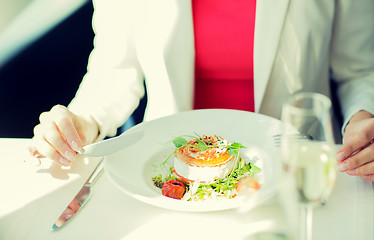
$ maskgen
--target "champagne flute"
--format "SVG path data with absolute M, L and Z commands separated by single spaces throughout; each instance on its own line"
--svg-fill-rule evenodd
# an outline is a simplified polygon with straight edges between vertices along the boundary
M 291 176 L 294 183 L 297 202 L 300 208 L 300 217 L 301 223 L 299 240 L 312 240 L 312 215 L 313 207 L 317 206 L 327 199 L 334 185 L 336 176 L 335 165 L 334 143 L 331 119 L 331 101 L 325 96 L 321 94 L 304 92 L 293 95 L 283 105 L 281 118 L 284 124 L 280 150 L 281 154 L 282 166 L 284 176 Z

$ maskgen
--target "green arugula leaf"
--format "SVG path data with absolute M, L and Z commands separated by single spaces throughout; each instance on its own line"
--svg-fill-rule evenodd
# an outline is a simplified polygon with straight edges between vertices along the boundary
M 200 149 L 198 150 L 205 151 L 209 148 L 205 143 L 206 142 L 201 141 L 203 140 L 197 139 L 198 143 L 197 147 Z
M 173 144 L 174 144 L 176 148 L 180 148 L 187 144 L 187 140 L 181 137 L 176 137 L 175 139 L 174 137 Z
M 251 173 L 252 175 L 256 175 L 257 173 L 261 172 L 261 169 L 258 167 L 252 164 L 251 167 Z
M 239 154 L 238 153 L 238 149 L 232 148 L 228 148 L 228 149 L 227 153 L 232 156 Z
M 239 153 L 239 149 L 243 148 L 247 148 L 240 143 L 237 143 L 235 142 L 231 144 L 228 147 L 228 154 L 234 156 L 232 155 L 237 155 Z
M 235 142 L 231 144 L 230 147 L 238 149 L 242 148 L 246 148 L 240 143 L 237 143 Z

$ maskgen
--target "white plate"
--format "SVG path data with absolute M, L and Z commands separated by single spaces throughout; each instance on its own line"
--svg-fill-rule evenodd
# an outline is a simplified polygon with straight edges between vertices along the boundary
M 277 170 L 279 169 L 277 150 L 273 142 L 273 136 L 281 132 L 281 122 L 268 116 L 243 111 L 210 109 L 212 110 L 197 110 L 180 113 L 148 122 L 144 122 L 128 130 L 123 137 L 128 133 L 136 131 L 144 131 L 144 137 L 136 143 L 120 151 L 105 157 L 105 168 L 108 178 L 122 191 L 134 198 L 152 205 L 173 210 L 198 212 L 230 209 L 240 206 L 245 198 L 238 197 L 228 200 L 210 200 L 190 202 L 168 198 L 162 195 L 160 189 L 153 185 L 152 179 L 162 168 L 155 169 L 154 165 L 162 162 L 172 153 L 174 148 L 171 141 L 174 137 L 182 135 L 194 135 L 194 131 L 200 135 L 216 135 L 221 136 L 231 142 L 239 142 L 248 148 L 241 149 L 241 156 L 244 160 L 252 162 L 263 170 L 259 175 L 261 187 L 259 191 L 245 200 L 245 204 L 255 205 L 272 196 L 275 192 Z

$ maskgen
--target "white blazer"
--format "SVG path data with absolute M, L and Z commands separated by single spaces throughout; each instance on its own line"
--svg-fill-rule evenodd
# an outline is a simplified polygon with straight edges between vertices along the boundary
M 95 33 L 94 49 L 90 56 L 87 72 L 75 97 L 68 107 L 77 114 L 93 116 L 100 126 L 101 137 L 115 134 L 116 129 L 131 115 L 144 93 L 143 78 L 146 82 L 148 102 L 144 120 L 149 120 L 179 112 L 192 109 L 193 100 L 194 66 L 194 38 L 191 0 L 94 0 L 94 9 L 93 26 Z M 337 84 L 338 94 L 345 122 L 358 110 L 366 110 L 374 114 L 374 0 L 257 0 L 254 48 L 254 69 L 255 111 L 277 118 L 280 116 L 282 102 L 291 94 L 300 91 L 314 91 L 330 96 L 330 69 Z

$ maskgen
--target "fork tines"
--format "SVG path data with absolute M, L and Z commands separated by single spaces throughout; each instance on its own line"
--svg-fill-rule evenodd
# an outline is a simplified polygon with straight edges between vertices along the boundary
M 302 134 L 296 133 L 294 134 L 289 134 L 287 137 L 288 139 L 293 140 L 306 140 L 311 139 L 307 136 Z M 281 134 L 276 134 L 278 135 L 274 135 L 273 138 L 275 146 L 278 147 L 281 145 L 283 135 Z

